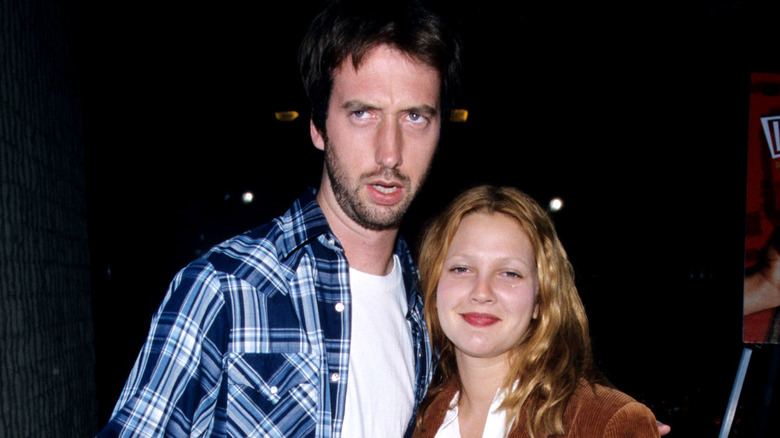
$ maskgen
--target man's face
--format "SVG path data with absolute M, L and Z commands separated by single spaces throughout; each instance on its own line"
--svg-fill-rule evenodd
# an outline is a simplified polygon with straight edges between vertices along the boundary
M 440 129 L 440 76 L 434 68 L 410 58 L 401 52 L 383 44 L 367 54 L 356 71 L 349 57 L 334 72 L 333 83 L 326 122 L 327 136 L 320 132 L 312 125 L 311 132 L 314 145 L 325 151 L 325 168 L 320 195 L 332 208 L 336 205 L 352 221 L 365 228 L 376 230 L 395 228 L 425 179 L 438 142 Z

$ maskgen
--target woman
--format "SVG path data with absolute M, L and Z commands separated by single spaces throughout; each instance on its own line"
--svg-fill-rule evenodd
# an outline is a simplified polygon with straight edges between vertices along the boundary
M 586 315 L 574 284 L 573 270 L 549 217 L 535 201 L 516 189 L 481 186 L 464 192 L 432 223 L 423 236 L 419 261 L 427 322 L 435 348 L 440 352 L 440 361 L 426 400 L 418 417 L 414 437 L 544 437 L 555 435 L 574 437 L 659 437 L 656 420 L 648 408 L 620 392 L 608 387 L 593 363 Z

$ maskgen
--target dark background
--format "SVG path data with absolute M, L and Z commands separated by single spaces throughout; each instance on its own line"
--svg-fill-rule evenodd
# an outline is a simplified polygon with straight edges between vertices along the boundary
M 524 2 L 508 7 L 502 2 L 429 1 L 458 30 L 464 43 L 465 82 L 457 106 L 470 110 L 467 124 L 446 123 L 430 179 L 407 216 L 402 232 L 413 243 L 424 221 L 464 188 L 482 182 L 517 186 L 545 204 L 554 195 L 566 203 L 554 219 L 577 272 L 579 288 L 590 317 L 597 359 L 603 371 L 618 387 L 650 405 L 660 420 L 673 424 L 673 436 L 715 436 L 724 413 L 741 353 L 741 301 L 744 255 L 744 195 L 750 72 L 780 72 L 777 51 L 778 2 L 700 0 L 681 2 Z M 94 271 L 93 298 L 96 344 L 96 374 L 101 422 L 105 422 L 143 342 L 151 319 L 173 274 L 212 245 L 280 214 L 306 186 L 318 184 L 322 157 L 308 137 L 308 108 L 297 73 L 296 48 L 320 2 L 251 2 L 199 3 L 142 1 L 123 3 L 83 0 L 78 3 L 80 80 L 83 93 L 90 237 Z M 761 426 L 761 404 L 772 348 L 755 351 L 733 436 L 753 436 Z M 286 124 L 275 120 L 274 111 L 297 110 L 302 117 Z M 245 206 L 239 196 L 249 189 L 256 201 Z M 776 436 L 777 420 L 767 425 L 767 436 Z M 776 394 L 771 409 L 779 410 Z

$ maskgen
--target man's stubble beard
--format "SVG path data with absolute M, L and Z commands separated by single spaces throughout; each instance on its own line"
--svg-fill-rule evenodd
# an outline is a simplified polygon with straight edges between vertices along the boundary
M 430 168 L 430 164 L 421 177 L 417 186 L 413 187 L 409 177 L 402 174 L 396 169 L 385 169 L 377 172 L 362 174 L 358 180 L 358 186 L 353 188 L 349 187 L 349 179 L 344 170 L 342 164 L 336 156 L 332 146 L 326 140 L 325 155 L 325 166 L 332 190 L 339 205 L 347 216 L 361 226 L 367 229 L 379 231 L 398 228 L 405 213 L 428 175 Z M 404 197 L 398 205 L 390 207 L 374 206 L 369 205 L 360 198 L 359 193 L 362 186 L 361 181 L 367 177 L 379 175 L 391 175 L 393 180 L 403 182 L 404 190 L 408 190 L 408 195 Z

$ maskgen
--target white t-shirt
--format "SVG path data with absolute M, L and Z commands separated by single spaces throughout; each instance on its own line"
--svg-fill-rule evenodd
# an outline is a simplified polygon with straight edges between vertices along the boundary
M 402 437 L 412 415 L 414 404 L 414 383 L 415 373 L 410 322 L 406 318 L 408 306 L 399 258 L 395 255 L 393 270 L 388 276 L 371 275 L 353 269 L 349 269 L 352 310 L 347 392 L 342 436 L 346 438 L 377 437 L 397 438 Z
M 506 435 L 505 423 L 506 419 L 506 411 L 498 409 L 504 398 L 505 393 L 499 389 L 491 404 L 482 436 L 484 438 L 504 438 Z M 448 410 L 442 423 L 435 437 L 438 438 L 461 438 L 459 427 L 457 402 L 459 395 L 459 391 L 453 398 L 450 405 L 452 408 Z

